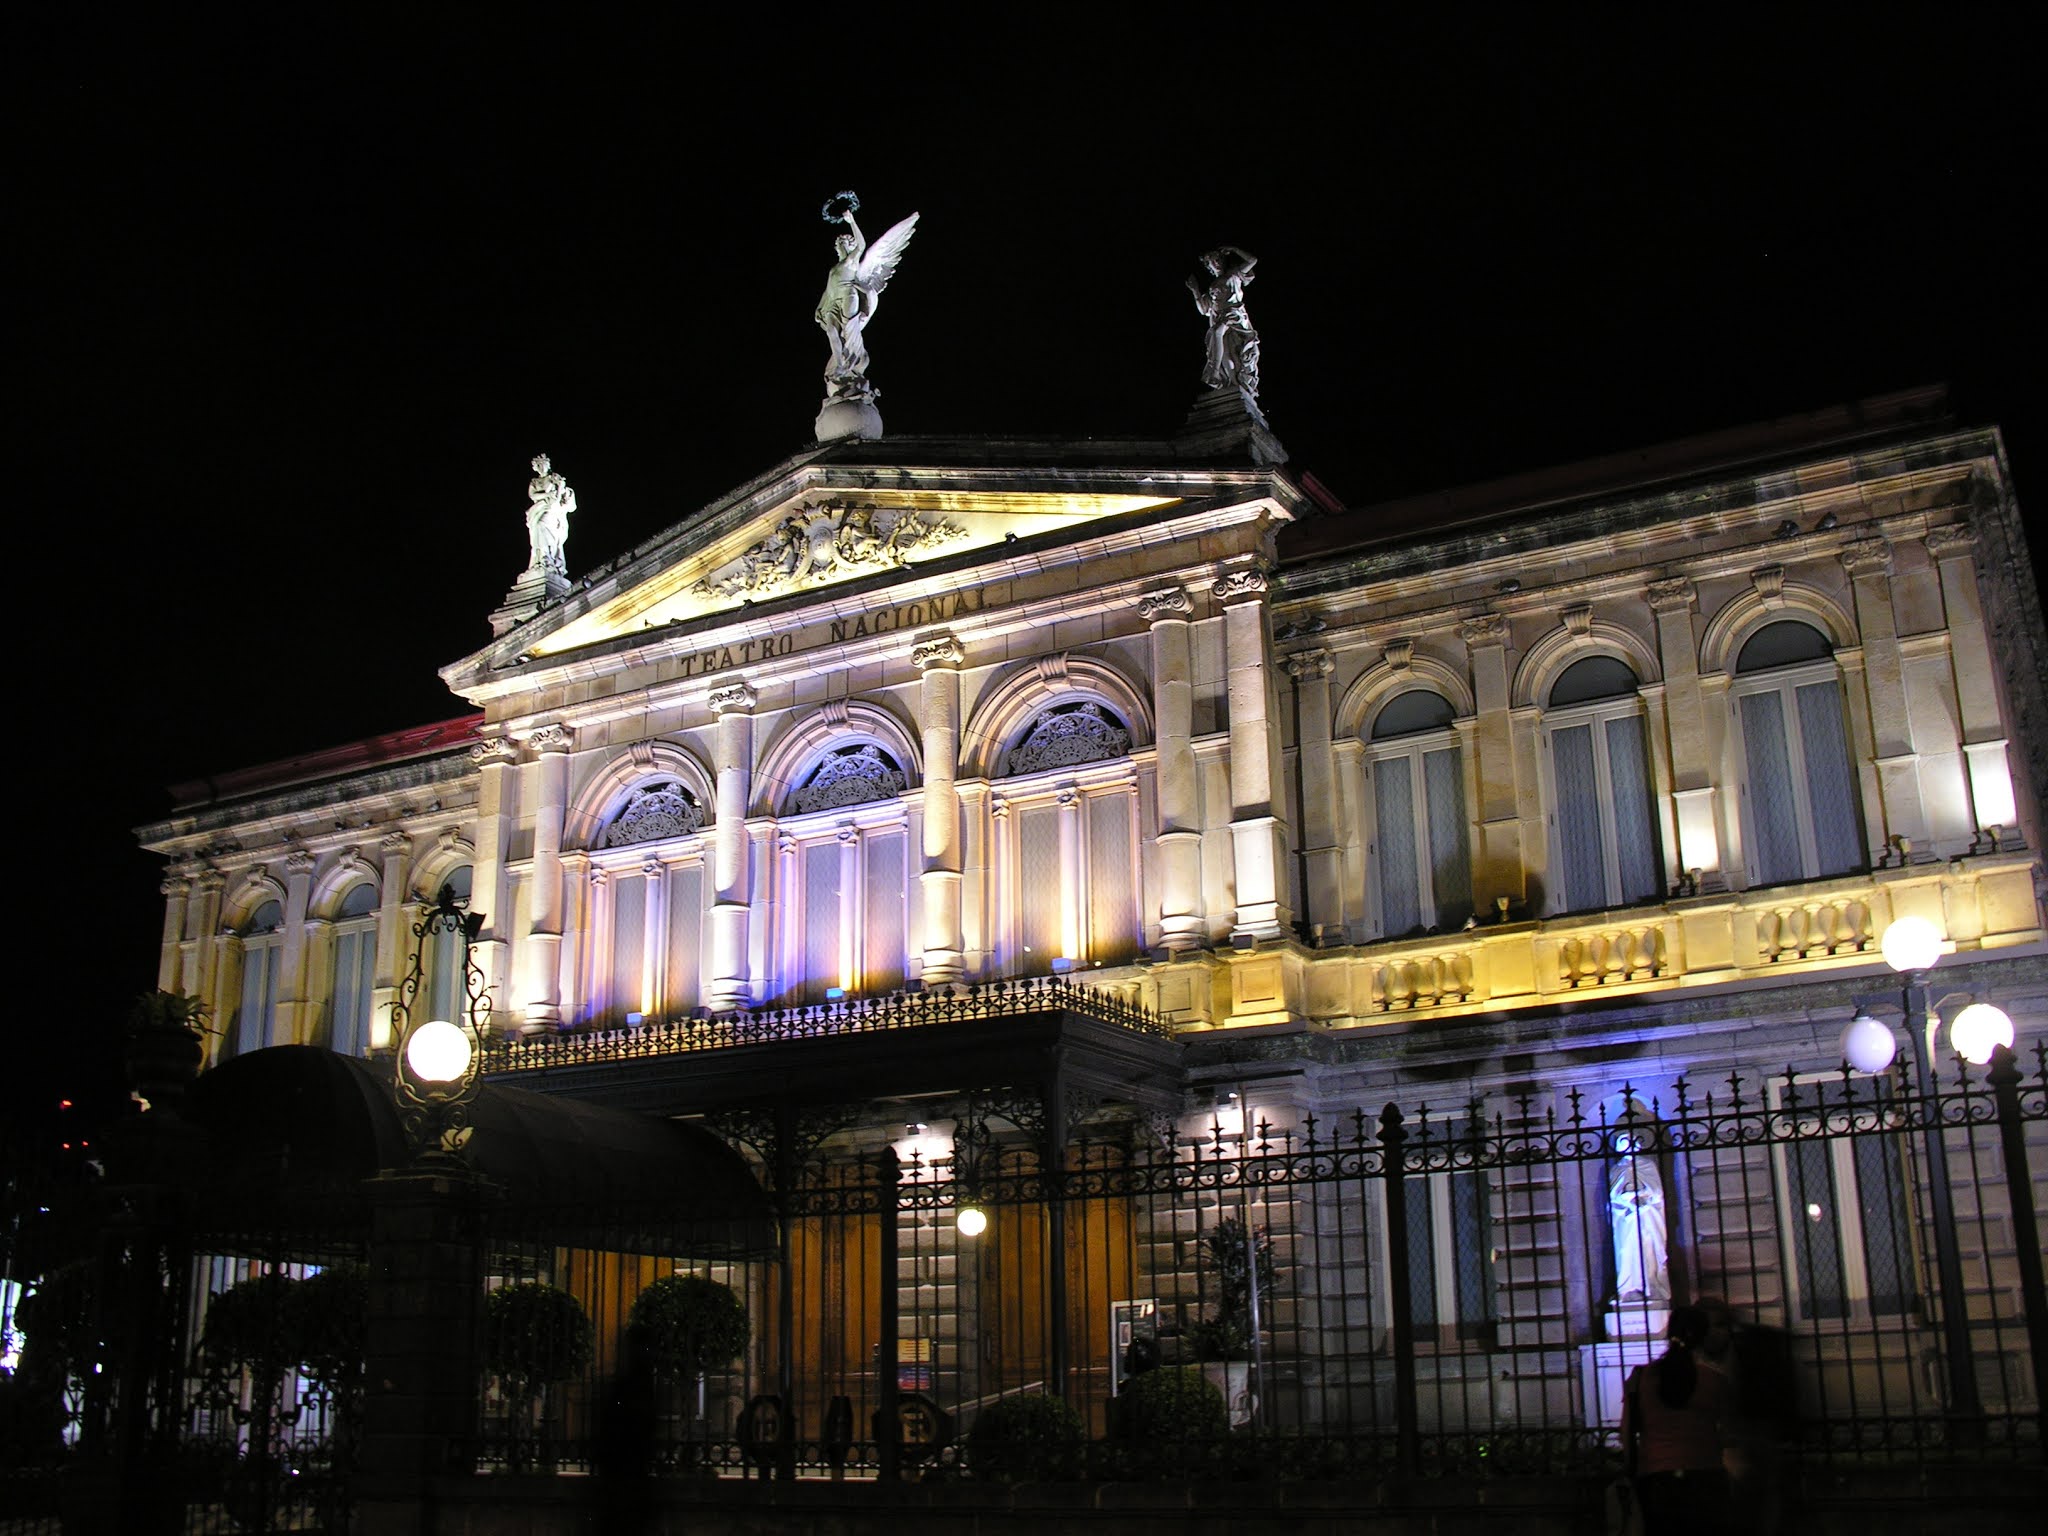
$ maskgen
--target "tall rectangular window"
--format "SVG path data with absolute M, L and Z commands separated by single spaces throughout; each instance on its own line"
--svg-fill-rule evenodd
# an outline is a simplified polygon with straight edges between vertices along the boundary
M 1817 1097 L 1840 1078 L 1799 1080 L 1799 1102 L 1816 1106 L 1798 1127 L 1811 1138 L 1786 1143 L 1779 1151 L 1784 1193 L 1784 1223 L 1797 1316 L 1808 1321 L 1909 1312 L 1916 1304 L 1904 1163 L 1898 1144 L 1906 1129 L 1825 1135 L 1833 1123 L 1819 1110 Z M 1884 1083 L 1872 1080 L 1880 1107 L 1888 1096 Z M 1774 1086 L 1774 1096 L 1783 1099 L 1783 1082 Z
M 1470 863 L 1463 778 L 1459 748 L 1444 736 L 1413 738 L 1373 746 L 1374 839 L 1371 849 L 1379 895 L 1380 935 L 1391 938 L 1421 931 L 1454 931 L 1471 913 Z
M 1753 885 L 1768 885 L 1854 872 L 1867 863 L 1858 811 L 1860 795 L 1849 753 L 1839 685 L 1831 662 L 1738 679 L 1734 693 L 1746 774 L 1743 788 L 1747 827 L 1747 876 Z

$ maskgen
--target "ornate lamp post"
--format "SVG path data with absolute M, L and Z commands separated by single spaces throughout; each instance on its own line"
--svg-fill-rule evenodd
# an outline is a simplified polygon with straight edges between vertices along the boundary
M 467 1122 L 468 1107 L 476 1099 L 482 1048 L 489 1026 L 491 1003 L 472 949 L 485 919 L 481 913 L 463 911 L 451 886 L 442 886 L 433 909 L 413 926 L 415 944 L 408 970 L 393 1008 L 393 1033 L 398 1048 L 394 1072 L 403 1125 L 417 1163 L 457 1163 L 474 1129 Z M 458 996 L 443 1000 L 429 996 L 424 1007 L 419 994 L 426 981 L 426 957 L 430 937 L 438 943 L 460 943 Z M 454 1019 L 422 1018 L 437 1001 L 445 1001 Z
M 1927 978 L 1941 956 L 1942 939 L 1932 923 L 1910 915 L 1893 921 L 1880 938 L 1885 962 L 1903 978 L 1902 1002 L 1916 1094 L 1921 1106 L 1924 1158 L 1927 1166 L 1931 1224 L 1935 1248 L 1951 1414 L 1958 1418 L 1977 1419 L 1983 1414 L 1975 1376 L 1960 1256 L 1955 1233 L 1952 1191 L 1943 1141 L 1943 1125 L 1935 1091 L 1933 1057 L 1940 1020 L 1929 1009 Z M 1979 1065 L 1989 1061 L 1998 1046 L 2010 1047 L 2015 1036 L 2010 1019 L 1991 1004 L 1974 1003 L 1957 1014 L 1950 1040 L 1959 1057 Z M 1883 1023 L 1860 1009 L 1841 1037 L 1844 1059 L 1856 1069 L 1877 1075 L 1889 1068 L 1896 1054 L 1896 1039 Z

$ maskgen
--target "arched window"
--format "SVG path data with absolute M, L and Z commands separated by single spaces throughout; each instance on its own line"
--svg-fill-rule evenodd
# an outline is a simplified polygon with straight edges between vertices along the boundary
M 1736 659 L 1733 700 L 1745 771 L 1742 798 L 1748 883 L 1767 885 L 1847 873 L 1864 867 L 1867 855 L 1858 811 L 1859 791 L 1849 751 L 1839 677 L 1828 639 L 1812 625 L 1794 619 L 1765 624 L 1745 641 Z
M 283 916 L 280 904 L 274 900 L 263 901 L 238 932 L 242 942 L 242 986 L 233 1035 L 234 1054 L 239 1055 L 263 1048 L 271 1042 L 283 944 Z
M 334 974 L 329 1013 L 329 1048 L 345 1055 L 366 1055 L 370 1039 L 370 1019 L 375 980 L 377 891 L 374 885 L 365 880 L 349 888 L 335 914 Z
M 1374 834 L 1370 853 L 1378 890 L 1379 932 L 1387 938 L 1419 931 L 1446 931 L 1461 927 L 1472 911 L 1466 804 L 1459 746 L 1452 727 L 1454 707 L 1437 693 L 1417 689 L 1398 694 L 1379 710 L 1371 726 L 1369 752 L 1374 808 Z
M 842 747 L 824 755 L 789 797 L 785 814 L 800 815 L 822 810 L 843 808 L 894 798 L 903 792 L 907 781 L 901 767 L 890 754 L 871 742 Z
M 457 1021 L 466 998 L 463 971 L 464 946 L 460 935 L 446 932 L 436 932 L 430 938 L 425 962 L 428 1011 L 424 1018 L 414 1017 L 413 1025 L 433 1020 Z M 473 872 L 471 865 L 456 866 L 447 876 L 444 883 L 453 890 L 458 905 L 466 910 L 471 897 Z
M 1552 911 L 1573 911 L 1632 904 L 1662 897 L 1664 880 L 1653 809 L 1645 719 L 1637 675 L 1624 661 L 1600 654 L 1577 661 L 1562 671 L 1550 690 L 1543 731 L 1549 757 L 1553 856 Z
M 693 793 L 679 780 L 659 778 L 639 785 L 630 791 L 603 830 L 598 846 L 611 847 L 667 840 L 699 832 L 707 820 Z

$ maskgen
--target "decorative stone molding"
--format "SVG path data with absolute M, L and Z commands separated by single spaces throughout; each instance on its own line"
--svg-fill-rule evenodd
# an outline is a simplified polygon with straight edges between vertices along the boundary
M 1696 585 L 1687 577 L 1674 577 L 1655 580 L 1647 584 L 1646 597 L 1653 611 L 1663 613 L 1688 609 L 1697 601 Z
M 188 896 L 193 884 L 189 879 L 173 876 L 169 876 L 160 881 L 159 894 L 167 898 Z
M 317 863 L 316 856 L 309 850 L 302 848 L 293 848 L 288 852 L 285 862 L 287 870 L 292 875 L 309 874 Z
M 1212 595 L 1216 601 L 1226 604 L 1262 598 L 1270 589 L 1270 577 L 1261 564 L 1221 570 L 1212 586 Z
M 835 836 L 838 843 L 844 846 L 850 846 L 857 845 L 861 839 L 861 833 L 857 827 L 849 826 L 842 826 L 836 830 Z
M 1142 594 L 1135 601 L 1141 618 L 1148 623 L 1155 623 L 1166 619 L 1185 618 L 1193 613 L 1192 602 L 1185 586 L 1176 585 Z
M 614 847 L 686 836 L 701 830 L 707 818 L 692 791 L 675 779 L 664 779 L 635 788 L 601 835 L 600 846 Z
M 650 881 L 657 880 L 663 875 L 664 865 L 657 859 L 650 858 L 643 861 L 640 871 L 643 877 Z
M 1784 602 L 1783 594 L 1785 571 L 1782 565 L 1768 564 L 1757 568 L 1750 573 L 1753 588 L 1766 608 L 1773 609 L 1783 606 Z
M 1504 646 L 1508 638 L 1509 626 L 1507 616 L 1496 613 L 1482 613 L 1466 620 L 1460 625 L 1460 632 L 1469 649 L 1490 646 Z
M 588 877 L 593 890 L 601 890 L 609 885 L 611 877 L 610 873 L 607 869 L 600 867 L 590 869 Z
M 957 636 L 947 633 L 916 642 L 912 647 L 911 659 L 914 667 L 921 671 L 937 667 L 953 668 L 962 665 L 965 659 L 965 649 Z
M 528 744 L 537 751 L 543 753 L 565 753 L 573 750 L 573 737 L 570 728 L 560 723 L 549 723 L 536 728 L 527 737 Z
M 1581 602 L 1567 605 L 1560 610 L 1560 619 L 1565 629 L 1575 637 L 1583 639 L 1590 633 L 1592 622 L 1592 608 L 1590 603 Z
M 794 815 L 891 799 L 901 794 L 907 785 L 905 775 L 892 759 L 873 743 L 844 748 L 823 758 L 804 784 L 790 794 L 787 809 Z
M 834 730 L 843 730 L 849 725 L 851 717 L 848 700 L 842 697 L 826 700 L 819 708 L 818 717 L 824 725 Z
M 508 738 L 500 736 L 485 739 L 473 744 L 470 750 L 471 759 L 480 765 L 501 761 L 508 762 L 515 761 L 518 755 L 517 745 Z
M 379 849 L 386 855 L 410 853 L 413 843 L 413 837 L 402 831 L 394 831 L 384 834 L 379 840 Z
M 706 695 L 706 706 L 715 716 L 730 712 L 750 713 L 758 704 L 758 692 L 745 682 L 736 682 L 711 689 Z
M 1069 809 L 1077 807 L 1081 801 L 1077 790 L 1071 787 L 1065 787 L 1056 792 L 1055 801 L 1060 807 Z
M 1085 701 L 1053 707 L 1040 712 L 1004 759 L 1001 770 L 1003 776 L 1031 774 L 1053 767 L 1069 767 L 1120 757 L 1130 752 L 1131 734 L 1103 705 Z
M 1335 663 L 1329 652 L 1321 647 L 1291 654 L 1283 658 L 1282 663 L 1289 675 L 1298 682 L 1328 677 L 1334 671 Z
M 1069 679 L 1068 657 L 1065 652 L 1039 656 L 1034 662 L 1036 674 L 1042 682 L 1054 685 L 1064 684 Z
M 225 872 L 218 868 L 209 866 L 203 869 L 196 877 L 197 888 L 203 893 L 217 893 L 224 889 L 228 878 Z
M 1882 538 L 1873 537 L 1854 541 L 1844 546 L 1840 553 L 1842 563 L 1852 577 L 1877 576 L 1890 576 L 1892 569 L 1892 552 L 1889 543 Z
M 759 599 L 907 564 L 909 555 L 968 537 L 964 525 L 904 510 L 822 503 L 800 507 L 768 537 L 712 571 L 687 590 L 695 596 Z
M 1388 641 L 1383 651 L 1383 658 L 1387 666 L 1397 672 L 1403 672 L 1412 668 L 1414 657 L 1414 639 L 1404 637 Z
M 1970 524 L 1958 523 L 1930 529 L 1924 537 L 1929 554 L 1938 560 L 1968 556 L 1976 542 L 1976 531 Z
M 795 837 L 785 832 L 778 835 L 776 846 L 777 853 L 784 858 L 794 858 L 800 846 Z

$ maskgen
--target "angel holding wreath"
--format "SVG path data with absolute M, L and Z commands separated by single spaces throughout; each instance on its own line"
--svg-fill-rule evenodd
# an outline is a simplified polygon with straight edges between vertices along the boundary
M 827 336 L 831 356 L 825 371 L 828 399 L 869 399 L 873 393 L 865 378 L 869 359 L 862 333 L 876 311 L 881 293 L 897 269 L 919 218 L 915 212 L 892 227 L 870 246 L 853 218 L 860 202 L 852 192 L 841 192 L 826 203 L 822 215 L 827 223 L 843 223 L 846 228 L 835 240 L 837 256 L 814 317 Z

